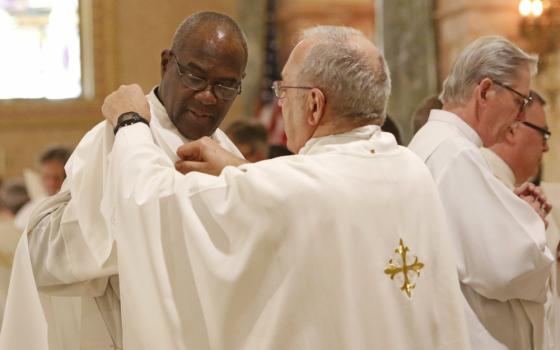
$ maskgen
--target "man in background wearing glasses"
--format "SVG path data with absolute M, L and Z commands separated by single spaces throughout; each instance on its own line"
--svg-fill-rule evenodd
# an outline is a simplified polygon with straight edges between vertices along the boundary
M 14 271 L 17 281 L 12 280 L 12 300 L 8 299 L 7 314 L 0 338 L 0 349 L 43 349 L 48 341 L 51 350 L 63 349 L 122 349 L 120 298 L 116 252 L 110 226 L 103 219 L 102 213 L 111 210 L 112 203 L 103 202 L 101 196 L 106 185 L 106 170 L 115 132 L 121 127 L 139 121 L 139 116 L 134 113 L 126 113 L 115 128 L 104 122 L 99 124 L 82 139 L 66 166 L 68 176 L 60 194 L 39 205 L 28 225 L 29 246 L 20 244 L 19 254 L 20 260 Z M 153 119 L 150 125 L 151 135 L 167 162 L 172 165 L 177 158 L 176 151 L 181 144 L 207 136 L 225 148 L 241 157 L 239 152 L 223 132 L 218 129 L 235 98 L 241 91 L 241 82 L 244 77 L 248 54 L 246 39 L 238 25 L 228 16 L 211 12 L 200 12 L 189 17 L 178 27 L 170 47 L 161 53 L 161 82 L 147 96 Z M 45 313 L 49 320 L 48 329 L 42 320 L 43 310 L 30 299 L 38 300 L 37 289 L 43 294 L 73 296 L 81 296 L 82 310 L 76 312 L 71 305 L 64 310 L 68 301 L 76 303 L 76 299 L 66 297 L 52 298 L 52 309 L 46 308 Z M 105 330 L 94 326 L 99 323 L 107 325 Z M 101 312 L 103 321 L 97 313 L 98 308 Z
M 483 148 L 483 154 L 488 161 L 494 174 L 508 187 L 513 190 L 515 188 L 536 177 L 540 168 L 543 154 L 549 150 L 548 140 L 551 136 L 547 123 L 545 111 L 544 107 L 546 103 L 544 99 L 535 91 L 531 91 L 530 96 L 532 101 L 526 110 L 524 120 L 514 124 L 506 134 L 504 139 L 500 142 L 488 148 Z
M 532 90 L 530 94 L 532 101 L 525 113 L 525 120 L 513 125 L 503 141 L 489 148 L 482 148 L 483 154 L 495 176 L 503 183 L 512 190 L 535 178 L 538 174 L 541 165 L 543 154 L 549 150 L 548 140 L 551 136 L 547 123 L 545 108 L 546 102 L 540 94 Z M 560 323 L 559 311 L 560 307 L 558 289 L 558 267 L 556 262 L 552 267 L 551 277 L 549 285 L 549 293 L 545 307 L 547 332 L 552 336 L 549 342 L 551 347 L 560 345 Z M 546 219 L 548 223 L 546 238 L 550 251 L 558 258 L 558 247 L 560 236 L 558 226 L 551 214 Z M 552 208 L 554 212 L 558 208 Z
M 458 275 L 465 301 L 465 307 L 472 349 L 484 350 L 549 349 L 558 345 L 551 344 L 545 322 L 545 305 L 553 256 L 547 247 L 545 233 L 546 216 L 551 208 L 540 190 L 530 183 L 512 191 L 493 175 L 480 150 L 480 146 L 490 147 L 506 139 L 514 125 L 526 121 L 526 109 L 533 98 L 529 94 L 531 77 L 536 71 L 537 60 L 500 36 L 481 37 L 467 46 L 457 59 L 444 83 L 440 99 L 443 104 L 442 110 L 432 110 L 428 121 L 413 138 L 409 147 L 420 156 L 429 168 L 436 183 L 445 209 L 458 260 Z M 544 147 L 544 137 L 526 123 L 518 126 L 535 135 L 540 147 Z

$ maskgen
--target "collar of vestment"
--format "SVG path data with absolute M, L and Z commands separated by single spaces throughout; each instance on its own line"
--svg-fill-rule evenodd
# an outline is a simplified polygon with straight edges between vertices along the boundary
M 349 131 L 344 133 L 330 135 L 321 137 L 310 138 L 297 154 L 314 154 L 326 152 L 330 150 L 338 150 L 340 145 L 346 145 L 358 141 L 373 141 L 375 144 L 375 153 L 385 153 L 396 149 L 398 146 L 393 135 L 389 133 L 381 132 L 379 125 L 366 125 Z
M 463 135 L 477 146 L 480 147 L 482 146 L 482 141 L 478 133 L 461 118 L 457 115 L 451 112 L 438 109 L 432 109 L 428 121 L 437 121 L 449 124 L 453 126 L 460 131 Z
M 151 124 L 155 121 L 157 125 L 166 130 L 180 137 L 184 144 L 190 141 L 181 134 L 171 120 L 168 115 L 166 110 L 164 106 L 159 99 L 156 94 L 156 89 L 159 87 L 155 86 L 146 97 L 150 105 L 150 111 L 152 115 Z
M 512 170 L 508 164 L 492 150 L 482 147 L 481 149 L 482 153 L 492 172 L 495 177 L 497 178 L 509 188 L 512 189 L 515 187 L 515 176 Z

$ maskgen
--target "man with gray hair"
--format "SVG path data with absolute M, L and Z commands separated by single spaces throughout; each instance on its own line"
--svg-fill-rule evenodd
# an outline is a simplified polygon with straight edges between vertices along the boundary
M 124 127 L 116 135 L 108 177 L 114 181 L 104 196 L 116 206 L 106 219 L 112 223 L 118 247 L 125 333 L 125 346 L 134 349 L 381 349 L 469 349 L 451 243 L 446 236 L 443 213 L 430 173 L 412 152 L 397 145 L 393 136 L 380 130 L 390 90 L 390 78 L 385 59 L 375 46 L 360 32 L 346 27 L 320 27 L 308 30 L 289 56 L 280 81 L 273 84 L 284 117 L 289 149 L 298 154 L 250 164 L 228 152 L 207 137 L 180 147 L 178 153 L 183 160 L 174 165 L 182 174 L 164 161 L 144 123 Z M 149 121 L 150 112 L 139 86 L 127 86 L 108 96 L 103 107 L 104 116 L 114 125 L 122 113 L 133 109 Z
M 554 344 L 547 344 L 544 309 L 547 293 L 547 285 L 553 258 L 546 244 L 545 234 L 546 216 L 551 208 L 538 188 L 531 184 L 524 184 L 513 191 L 508 188 L 493 175 L 479 149 L 482 145 L 489 147 L 503 140 L 514 124 L 525 120 L 525 110 L 532 99 L 529 95 L 530 77 L 535 73 L 537 60 L 501 37 L 490 36 L 477 39 L 460 54 L 443 86 L 443 90 L 440 96 L 443 106 L 441 110 L 432 110 L 427 124 L 419 130 L 408 146 L 426 162 L 437 185 L 447 216 L 451 236 L 455 243 L 460 284 L 466 301 L 465 307 L 472 349 L 549 349 Z

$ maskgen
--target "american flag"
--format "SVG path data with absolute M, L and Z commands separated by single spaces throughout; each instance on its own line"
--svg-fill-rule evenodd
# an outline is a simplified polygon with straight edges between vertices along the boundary
M 278 44 L 276 36 L 276 31 L 277 27 L 276 20 L 276 0 L 267 0 L 266 14 L 265 57 L 264 73 L 261 82 L 261 91 L 259 100 L 257 104 L 258 117 L 261 123 L 267 128 L 269 135 L 269 143 L 274 144 L 286 144 L 286 136 L 284 132 L 284 125 L 280 109 L 277 104 L 277 100 L 271 88 L 273 81 L 281 79 L 280 70 L 278 63 Z

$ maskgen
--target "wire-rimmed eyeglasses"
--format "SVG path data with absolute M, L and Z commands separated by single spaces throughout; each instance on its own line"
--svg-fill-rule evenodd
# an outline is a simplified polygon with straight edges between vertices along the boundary
M 546 142 L 551 136 L 551 132 L 548 130 L 544 128 L 538 126 L 530 122 L 526 121 L 522 121 L 521 123 L 526 126 L 535 130 L 540 133 L 543 137 L 543 140 Z
M 283 81 L 274 81 L 271 87 L 274 92 L 275 96 L 278 98 L 284 98 L 285 96 L 285 90 L 288 89 L 312 89 L 315 87 L 305 86 L 288 86 L 282 85 Z
M 496 80 L 493 80 L 494 83 L 504 88 L 520 97 L 521 97 L 522 101 L 520 104 L 519 114 L 525 111 L 528 106 L 533 100 L 534 99 L 530 96 L 525 95 L 510 87 L 505 84 L 500 82 Z
M 231 100 L 233 99 L 242 92 L 241 86 L 241 82 L 236 83 L 236 86 L 226 86 L 222 84 L 216 83 L 210 84 L 206 79 L 197 76 L 188 71 L 186 68 L 180 65 L 176 56 L 172 51 L 171 54 L 174 58 L 176 64 L 179 77 L 184 86 L 195 91 L 201 91 L 206 89 L 210 85 L 211 85 L 211 89 L 217 98 L 225 100 Z

